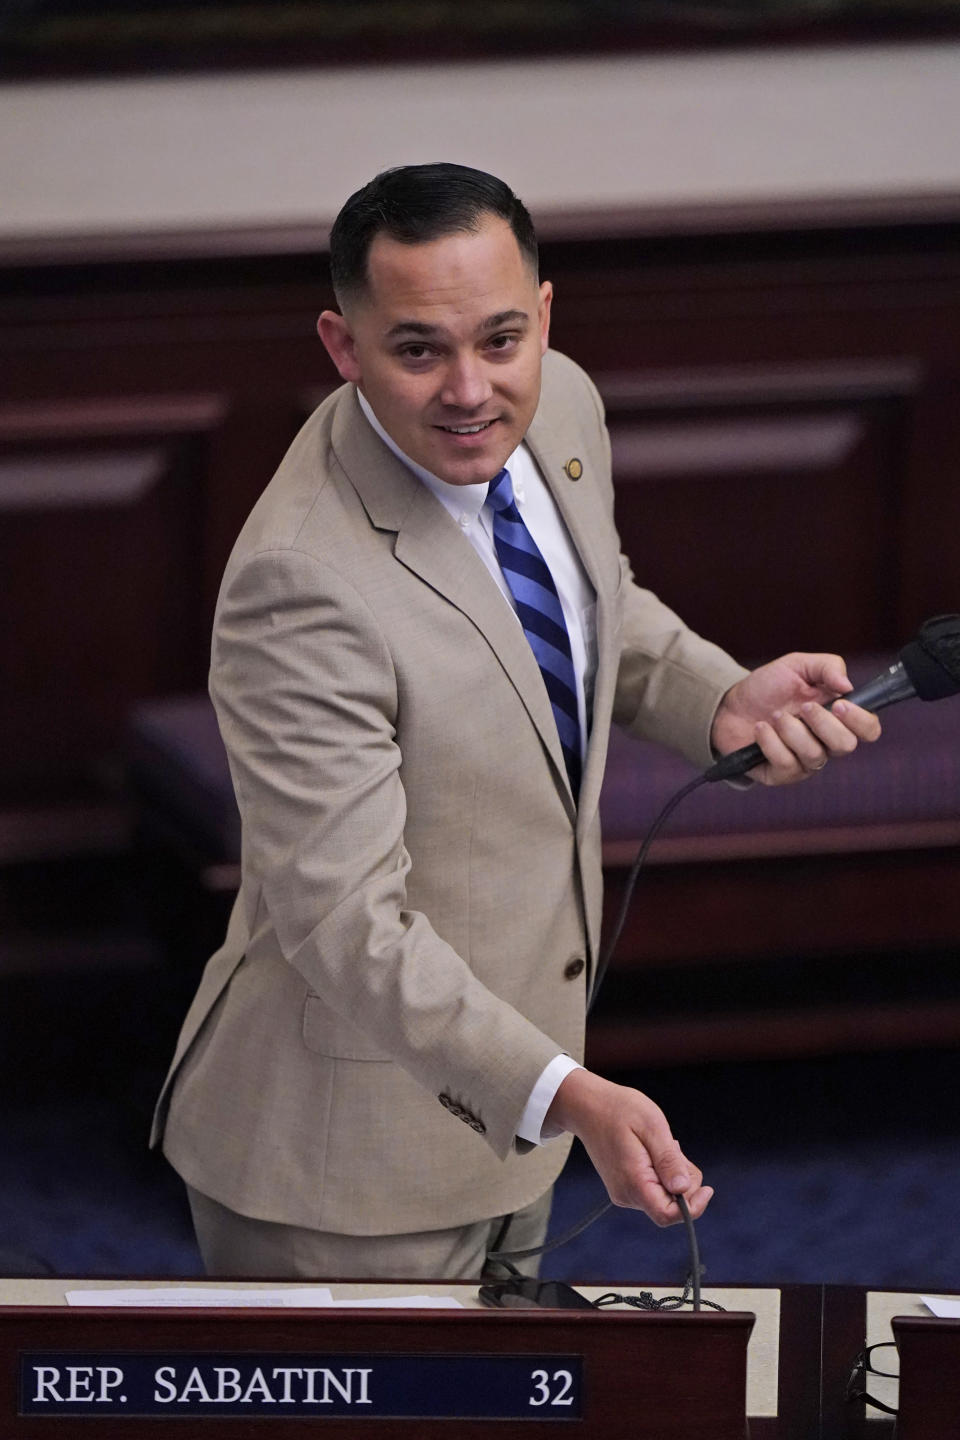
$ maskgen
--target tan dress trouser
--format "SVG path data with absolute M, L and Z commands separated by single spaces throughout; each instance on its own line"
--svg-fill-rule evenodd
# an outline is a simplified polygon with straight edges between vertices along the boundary
M 242 1216 L 188 1186 L 188 1194 L 198 1243 L 208 1276 L 215 1277 L 330 1280 L 345 1279 L 413 1280 L 480 1279 L 485 1271 L 501 1278 L 505 1272 L 486 1258 L 489 1250 L 521 1250 L 543 1244 L 548 1227 L 553 1189 L 511 1217 L 505 1227 L 505 1216 L 449 1229 L 392 1235 L 358 1236 L 330 1233 Z M 540 1256 L 511 1262 L 525 1275 L 537 1275 Z

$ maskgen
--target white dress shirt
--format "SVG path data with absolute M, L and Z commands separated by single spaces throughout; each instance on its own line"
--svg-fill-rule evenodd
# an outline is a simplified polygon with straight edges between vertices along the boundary
M 525 444 L 521 444 L 506 461 L 518 510 L 550 570 L 559 597 L 569 636 L 576 684 L 581 743 L 581 759 L 585 758 L 597 660 L 595 594 L 550 492 Z M 484 563 L 512 609 L 513 599 L 497 557 L 493 539 L 493 515 L 485 503 L 490 482 L 456 486 L 440 479 L 407 456 L 382 427 L 363 393 L 357 390 L 361 409 L 374 430 L 399 460 L 427 486 L 446 509 Z M 564 1132 L 557 1128 L 544 1129 L 545 1115 L 563 1079 L 580 1066 L 567 1054 L 558 1054 L 544 1069 L 533 1088 L 516 1131 L 519 1137 L 537 1145 Z

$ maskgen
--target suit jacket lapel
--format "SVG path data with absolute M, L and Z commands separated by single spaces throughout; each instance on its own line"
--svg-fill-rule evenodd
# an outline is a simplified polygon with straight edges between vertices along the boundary
M 551 492 L 594 589 L 599 593 L 601 587 L 596 557 L 591 541 L 591 519 L 586 497 L 593 494 L 592 487 L 586 490 L 576 483 L 569 480 L 564 467 L 571 456 L 578 453 L 574 436 L 564 437 L 562 426 L 557 426 L 544 416 L 541 409 L 537 413 L 527 433 L 526 442 L 532 453 Z
M 352 389 L 344 394 L 332 431 L 334 448 L 374 527 L 396 532 L 395 557 L 468 617 L 487 640 L 524 705 L 550 757 L 572 820 L 575 809 L 553 714 L 539 668 L 519 623 L 482 561 L 437 499 L 384 445 L 366 421 Z

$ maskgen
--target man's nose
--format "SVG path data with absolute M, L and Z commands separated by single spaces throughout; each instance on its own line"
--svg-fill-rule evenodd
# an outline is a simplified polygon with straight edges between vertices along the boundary
M 443 404 L 465 410 L 475 411 L 486 402 L 493 392 L 492 387 L 481 360 L 474 356 L 458 356 L 451 360 L 444 377 L 444 383 L 440 398 Z

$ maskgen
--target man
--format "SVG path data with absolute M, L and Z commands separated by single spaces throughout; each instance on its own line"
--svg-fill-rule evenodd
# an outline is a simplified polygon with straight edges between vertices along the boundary
M 763 783 L 793 782 L 880 732 L 876 718 L 850 705 L 821 706 L 851 688 L 839 657 L 792 655 L 749 674 L 632 581 L 613 526 L 609 449 L 599 397 L 584 373 L 548 348 L 551 284 L 538 282 L 536 242 L 527 211 L 500 180 L 456 165 L 427 165 L 386 172 L 347 201 L 330 238 L 338 311 L 321 314 L 318 332 L 345 384 L 306 423 L 244 528 L 225 573 L 215 626 L 210 680 L 243 818 L 243 881 L 224 946 L 211 960 L 185 1024 L 155 1124 L 167 1155 L 187 1183 L 202 1252 L 211 1273 L 416 1277 L 480 1275 L 488 1251 L 537 1245 L 546 1231 L 551 1186 L 579 1134 L 614 1200 L 672 1224 L 681 1192 L 696 1217 L 712 1195 L 650 1098 L 580 1069 L 586 998 L 598 951 L 601 893 L 597 807 L 610 720 L 674 746 L 699 764 L 757 739 L 767 760 L 754 774 Z

